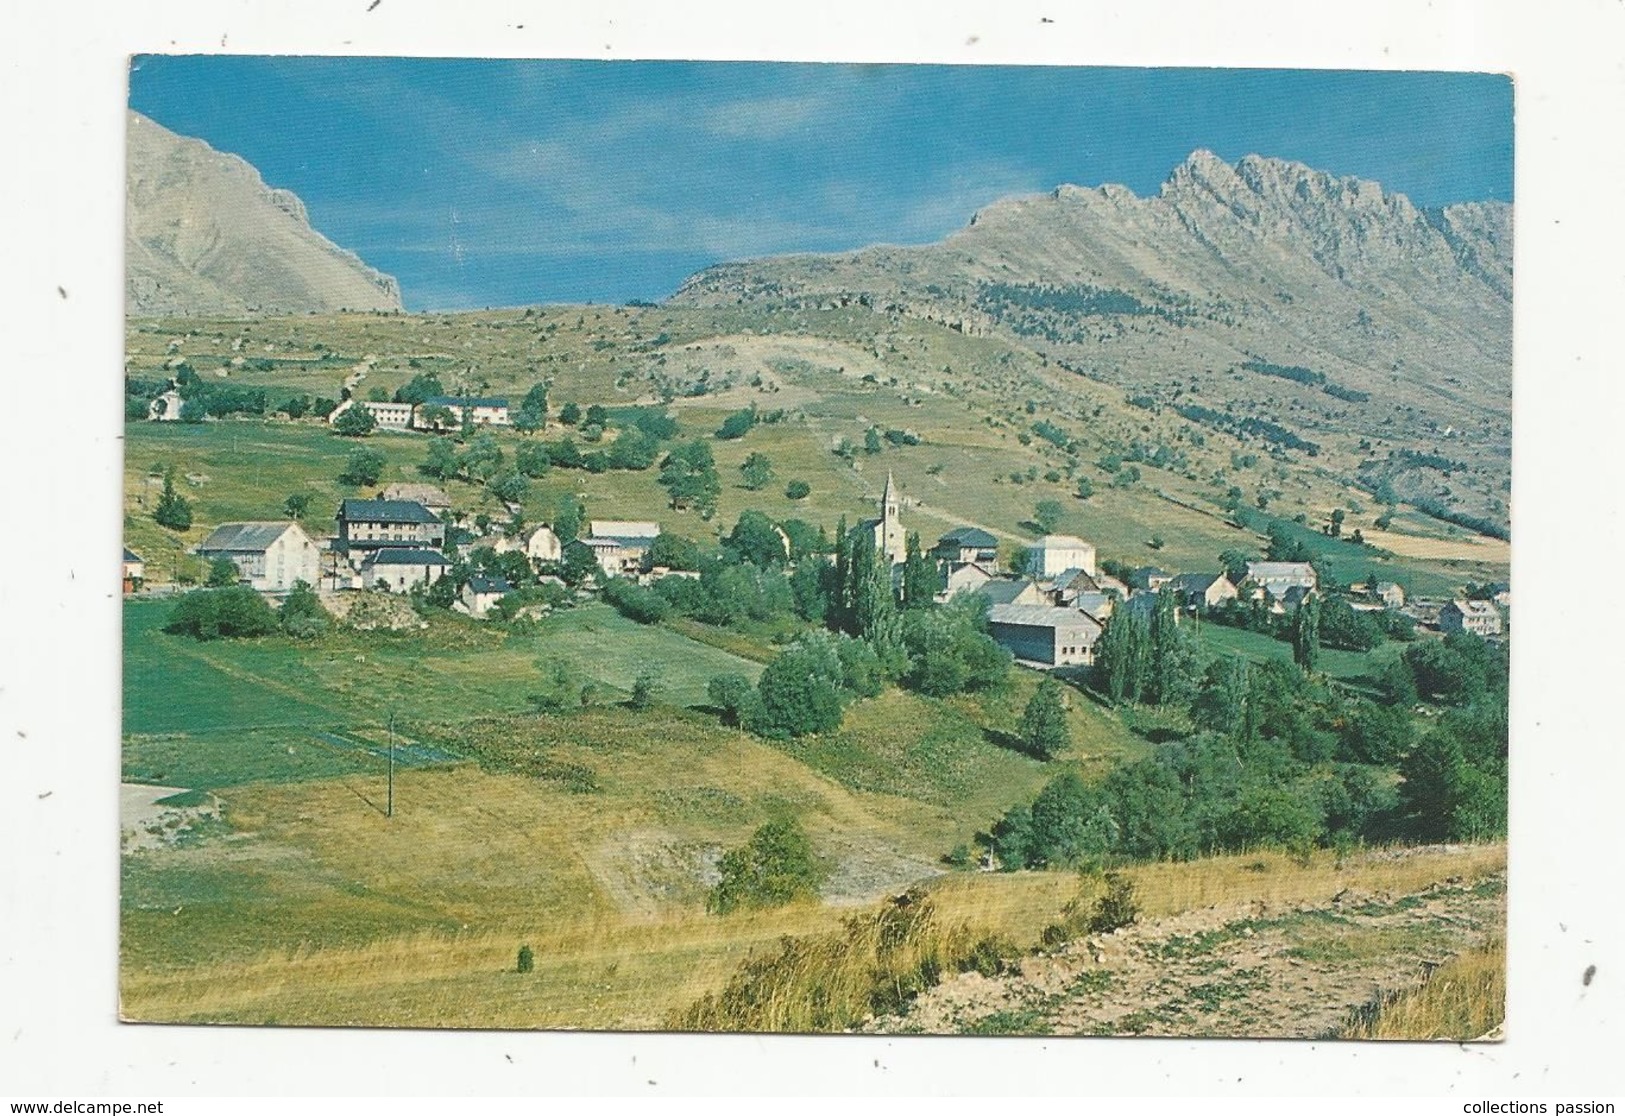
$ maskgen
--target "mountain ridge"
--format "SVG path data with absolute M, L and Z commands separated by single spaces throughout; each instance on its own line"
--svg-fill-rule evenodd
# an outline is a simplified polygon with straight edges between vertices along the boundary
M 245 312 L 330 312 L 340 310 L 401 310 L 399 282 L 365 264 L 356 254 L 338 246 L 311 227 L 305 203 L 292 191 L 268 186 L 256 168 L 237 155 L 218 151 L 201 140 L 179 135 L 134 111 L 127 113 L 126 216 L 126 312 L 133 316 L 170 314 L 182 316 Z

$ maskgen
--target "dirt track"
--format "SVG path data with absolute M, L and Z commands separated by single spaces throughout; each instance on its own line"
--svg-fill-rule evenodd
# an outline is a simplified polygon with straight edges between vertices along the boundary
M 1504 876 L 1498 874 L 1470 884 L 1453 879 L 1409 896 L 1344 892 L 1329 904 L 1271 908 L 1263 904 L 1195 911 L 1085 939 L 1022 960 L 1019 972 L 990 977 L 964 973 L 923 994 L 905 1015 L 872 1021 L 868 1030 L 899 1033 L 1066 1034 L 1333 1038 L 1353 1013 L 1379 997 L 1420 983 L 1435 965 L 1501 931 L 1505 918 Z

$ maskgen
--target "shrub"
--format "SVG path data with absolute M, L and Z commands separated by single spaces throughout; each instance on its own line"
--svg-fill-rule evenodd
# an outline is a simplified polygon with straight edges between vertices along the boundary
M 788 499 L 795 500 L 801 500 L 810 495 L 811 490 L 810 486 L 806 481 L 797 479 L 789 482 L 786 487 L 785 494 Z
M 814 854 L 810 842 L 794 819 L 777 819 L 759 827 L 745 846 L 725 853 L 720 862 L 721 878 L 709 897 L 706 906 L 717 913 L 725 914 L 737 909 L 782 906 L 798 899 L 815 897 L 827 873 Z
M 630 708 L 641 711 L 646 710 L 652 706 L 660 688 L 660 678 L 657 670 L 652 667 L 646 667 L 637 675 L 630 692 Z
M 1090 917 L 1089 930 L 1093 933 L 1109 933 L 1119 928 L 1130 925 L 1137 920 L 1140 910 L 1132 880 L 1122 873 L 1108 872 L 1105 876 L 1106 891 L 1098 901 Z
M 531 973 L 534 969 L 534 954 L 532 948 L 528 945 L 521 945 L 518 951 L 516 969 L 520 973 Z
M 277 617 L 259 594 L 246 587 L 235 587 L 194 591 L 182 597 L 171 612 L 164 630 L 173 634 L 189 635 L 199 640 L 261 636 L 276 631 Z

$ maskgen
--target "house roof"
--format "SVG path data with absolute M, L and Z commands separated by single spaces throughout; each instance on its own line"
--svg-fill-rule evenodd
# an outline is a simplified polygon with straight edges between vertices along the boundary
M 505 579 L 476 575 L 470 577 L 467 583 L 467 587 L 476 594 L 505 594 L 511 591 L 512 587 Z
M 1109 594 L 1100 592 L 1086 592 L 1078 595 L 1073 602 L 1073 608 L 1098 619 L 1099 614 L 1114 602 L 1113 596 Z
M 1103 630 L 1103 625 L 1093 617 L 1081 611 L 1041 605 L 995 604 L 989 611 L 988 617 L 989 623 L 1032 627 L 1093 629 L 1096 634 Z
M 426 399 L 424 403 L 429 406 L 456 407 L 470 406 L 475 407 L 483 407 L 504 408 L 508 407 L 508 399 L 500 397 L 455 397 L 439 396 Z
M 123 562 L 141 562 L 144 560 L 126 546 L 123 550 Z
M 211 551 L 234 552 L 263 552 L 296 524 L 290 521 L 274 521 L 270 522 L 249 522 L 229 523 L 220 525 L 194 549 L 200 553 Z
M 1225 575 L 1221 574 L 1192 573 L 1185 573 L 1174 576 L 1170 583 L 1173 587 L 1183 592 L 1204 593 Z
M 1018 597 L 1035 587 L 1035 583 L 1030 581 L 1009 579 L 994 579 L 980 586 L 977 591 L 987 596 L 996 608 L 1011 603 Z
M 370 566 L 425 566 L 432 565 L 449 566 L 450 562 L 440 553 L 432 549 L 391 547 L 378 550 L 368 557 L 363 564 Z
M 621 539 L 639 539 L 650 540 L 660 534 L 660 526 L 657 522 L 642 521 L 590 520 L 589 525 L 590 534 L 597 537 Z
M 1155 566 L 1146 566 L 1137 568 L 1130 573 L 1129 578 L 1130 584 L 1139 587 L 1148 587 L 1151 581 L 1157 579 L 1166 579 L 1172 577 L 1167 571 Z
M 971 526 L 960 526 L 942 535 L 938 541 L 938 547 L 971 548 L 996 548 L 998 544 L 997 538 L 985 530 Z
M 1076 536 L 1057 534 L 1051 534 L 1041 537 L 1031 544 L 1028 549 L 1094 549 L 1093 545 Z
M 344 499 L 341 504 L 337 518 L 349 522 L 376 522 L 437 524 L 441 521 L 417 500 L 362 499 Z
M 1314 579 L 1316 575 L 1312 565 L 1307 562 L 1269 562 L 1252 562 L 1248 564 L 1248 577 L 1253 579 L 1299 577 Z
M 1463 616 L 1492 617 L 1499 618 L 1499 613 L 1494 604 L 1488 601 L 1463 599 L 1455 599 L 1448 603 L 1446 607 L 1454 606 Z
M 1050 580 L 1052 585 L 1059 590 L 1076 589 L 1082 591 L 1094 590 L 1099 588 L 1099 584 L 1094 577 L 1081 568 L 1072 567 L 1063 571 Z

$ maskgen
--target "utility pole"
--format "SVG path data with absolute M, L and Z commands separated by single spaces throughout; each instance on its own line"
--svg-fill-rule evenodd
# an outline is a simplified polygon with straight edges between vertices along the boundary
M 388 778 L 386 804 L 386 817 L 393 817 L 393 791 L 395 756 L 395 744 L 394 727 L 395 715 L 393 711 L 389 715 L 388 723 L 389 741 L 388 764 Z

